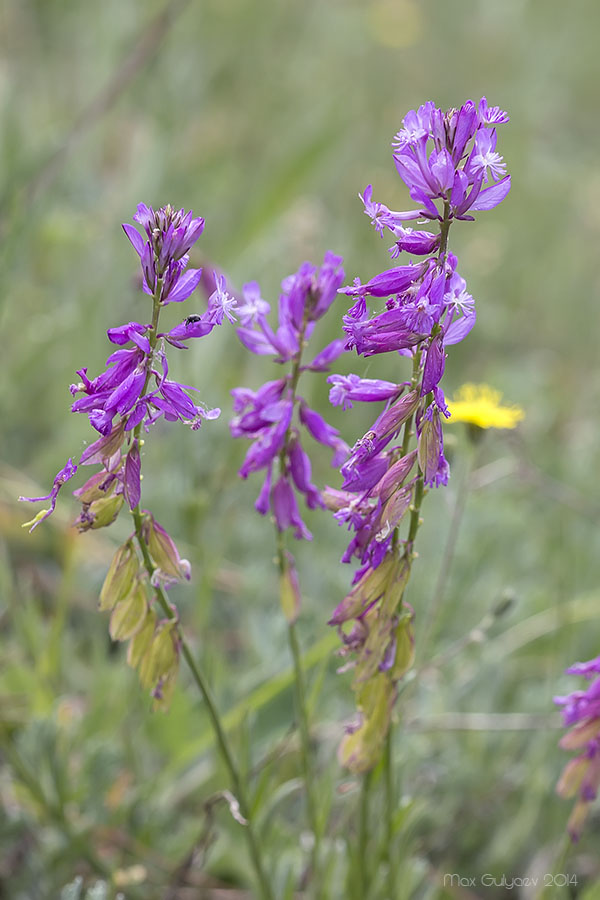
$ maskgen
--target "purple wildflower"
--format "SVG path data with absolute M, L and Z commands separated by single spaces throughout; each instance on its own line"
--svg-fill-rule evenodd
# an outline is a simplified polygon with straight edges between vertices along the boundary
M 354 690 L 371 678 L 371 709 L 359 692 L 361 724 L 342 743 L 342 761 L 359 772 L 375 764 L 395 693 L 395 685 L 412 659 L 411 614 L 402 597 L 410 572 L 424 489 L 448 484 L 449 468 L 444 453 L 442 420 L 449 414 L 441 386 L 448 348 L 466 338 L 476 322 L 474 301 L 457 269 L 457 258 L 448 251 L 448 232 L 454 220 L 472 220 L 474 211 L 491 209 L 503 200 L 510 188 L 510 176 L 498 151 L 496 126 L 509 120 L 505 113 L 482 98 L 478 106 L 471 101 L 445 112 L 429 102 L 408 113 L 393 142 L 393 161 L 417 208 L 398 213 L 375 199 L 370 184 L 361 197 L 367 214 L 381 237 L 386 229 L 393 235 L 392 259 L 404 252 L 424 259 L 387 269 L 363 283 L 358 279 L 339 291 L 355 299 L 342 321 L 348 347 L 364 357 L 393 352 L 412 359 L 412 381 L 396 384 L 351 375 L 330 377 L 330 401 L 348 410 L 354 401 L 387 402 L 371 429 L 356 443 L 341 468 L 343 479 L 341 490 L 328 489 L 323 496 L 338 522 L 351 530 L 351 539 L 341 561 L 360 560 L 354 588 L 336 610 L 331 624 L 354 622 L 351 632 L 341 632 L 345 656 L 351 651 L 356 656 Z M 418 218 L 437 225 L 436 231 L 414 230 L 405 223 Z M 382 300 L 384 307 L 371 314 L 366 304 L 369 299 Z M 399 527 L 405 517 L 409 519 L 406 540 L 400 540 Z M 415 423 L 418 446 L 410 448 Z M 375 740 L 372 722 L 381 723 Z
M 139 434 L 142 425 L 146 431 L 161 417 L 168 421 L 183 421 L 193 429 L 199 428 L 202 420 L 215 418 L 221 413 L 193 400 L 191 394 L 195 389 L 168 378 L 168 365 L 165 348 L 168 344 L 185 350 L 187 340 L 206 335 L 226 318 L 233 320 L 234 299 L 227 293 L 224 276 L 215 273 L 215 288 L 205 314 L 189 316 L 167 334 L 156 331 L 161 306 L 187 299 L 200 282 L 201 270 L 187 269 L 188 252 L 204 230 L 204 219 L 168 206 L 155 211 L 141 203 L 133 219 L 144 228 L 144 236 L 132 225 L 124 223 L 123 228 L 140 259 L 144 292 L 154 295 L 153 323 L 130 322 L 107 330 L 108 340 L 118 348 L 108 357 L 105 370 L 91 380 L 84 366 L 77 371 L 80 381 L 69 386 L 74 399 L 71 411 L 85 413 L 100 437 L 82 452 L 80 465 L 101 464 L 103 471 L 90 479 L 79 494 L 84 507 L 77 524 L 81 531 L 110 524 L 125 499 L 132 510 L 138 506 L 141 494 L 141 468 Z M 55 478 L 53 490 L 45 499 L 51 499 L 51 508 L 33 522 L 33 527 L 53 512 L 59 487 L 75 473 L 76 467 L 70 461 Z M 127 441 L 127 450 L 123 455 L 122 448 Z
M 268 382 L 255 392 L 246 388 L 236 388 L 232 392 L 235 415 L 230 424 L 232 436 L 253 440 L 238 474 L 244 478 L 254 472 L 265 468 L 266 476 L 254 507 L 262 514 L 273 513 L 279 531 L 293 528 L 295 537 L 309 539 L 311 535 L 301 520 L 294 491 L 300 492 L 309 508 L 313 509 L 324 505 L 320 492 L 311 481 L 311 462 L 303 443 L 302 430 L 334 451 L 332 465 L 339 466 L 347 456 L 348 448 L 336 429 L 331 426 L 297 394 L 298 378 L 304 370 L 327 372 L 330 365 L 345 349 L 343 340 L 337 339 L 324 348 L 308 365 L 302 366 L 302 353 L 316 323 L 325 313 L 336 297 L 344 276 L 340 257 L 328 252 L 320 269 L 305 261 L 293 275 L 284 279 L 278 306 L 278 325 L 274 331 L 266 318 L 271 306 L 263 299 L 257 281 L 244 285 L 242 305 L 236 308 L 243 325 L 236 330 L 244 347 L 258 355 L 273 355 L 279 364 L 289 364 L 289 372 L 284 377 Z M 279 477 L 273 476 L 273 465 L 278 465 Z M 298 424 L 293 424 L 296 412 Z

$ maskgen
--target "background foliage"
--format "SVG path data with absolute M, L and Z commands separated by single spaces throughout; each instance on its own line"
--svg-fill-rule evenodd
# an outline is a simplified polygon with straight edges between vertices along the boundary
M 480 311 L 477 329 L 448 359 L 448 384 L 486 380 L 527 411 L 517 435 L 490 435 L 476 451 L 470 495 L 444 602 L 417 662 L 418 678 L 406 686 L 396 750 L 403 794 L 398 809 L 405 896 L 443 898 L 442 873 L 515 877 L 559 870 L 579 875 L 578 896 L 596 897 L 598 818 L 565 860 L 559 860 L 569 804 L 553 795 L 564 759 L 551 696 L 567 689 L 566 664 L 598 654 L 598 400 L 598 241 L 600 237 L 598 3 L 580 0 L 576 11 L 558 0 L 307 0 L 296 4 L 271 0 L 104 0 L 4 0 L 0 5 L 0 314 L 2 345 L 0 480 L 0 805 L 0 896 L 16 900 L 56 897 L 67 882 L 112 874 L 130 896 L 195 898 L 201 885 L 243 885 L 249 871 L 238 829 L 223 806 L 205 804 L 224 785 L 204 713 L 184 676 L 169 715 L 155 715 L 96 610 L 98 590 L 116 542 L 130 526 L 78 537 L 68 528 L 76 507 L 65 491 L 53 520 L 28 537 L 15 495 L 43 493 L 68 455 L 77 456 L 90 433 L 85 417 L 69 415 L 68 385 L 83 364 L 95 375 L 110 352 L 105 328 L 148 316 L 134 278 L 136 259 L 120 228 L 140 202 L 191 207 L 208 221 L 196 262 L 221 267 L 235 287 L 256 278 L 273 300 L 282 277 L 329 248 L 345 256 L 347 276 L 368 278 L 386 265 L 386 246 L 369 227 L 356 194 L 372 181 L 375 197 L 400 210 L 407 197 L 392 164 L 389 143 L 406 110 L 432 98 L 444 108 L 485 94 L 512 114 L 501 145 L 513 178 L 512 192 L 499 209 L 453 228 L 450 240 Z M 248 355 L 225 327 L 177 358 L 175 376 L 201 387 L 204 400 L 223 409 L 222 418 L 196 432 L 156 428 L 146 446 L 144 500 L 176 538 L 194 568 L 193 584 L 176 592 L 186 631 L 208 670 L 253 783 L 281 897 L 291 897 L 307 856 L 295 839 L 302 817 L 297 744 L 290 730 L 290 665 L 271 558 L 272 529 L 251 508 L 260 483 L 235 479 L 246 446 L 228 439 L 229 389 L 273 377 L 273 364 Z M 330 896 L 351 899 L 353 881 L 346 862 L 358 787 L 335 764 L 335 748 L 353 704 L 347 677 L 336 675 L 335 639 L 324 623 L 349 582 L 350 570 L 338 564 L 346 535 L 327 514 L 309 515 L 315 542 L 297 548 L 304 598 L 301 628 L 310 667 L 322 792 L 332 800 Z M 452 486 L 428 496 L 410 593 L 422 637 L 457 491 L 471 452 L 464 432 L 454 425 Z M 350 443 L 369 426 L 369 410 L 329 414 Z M 343 370 L 401 378 L 396 362 L 347 359 Z M 318 409 L 327 409 L 327 385 L 316 375 L 304 391 Z M 338 335 L 339 317 L 332 311 L 320 334 L 324 341 Z M 337 480 L 323 455 L 318 483 Z M 378 814 L 373 810 L 373 871 Z M 485 896 L 504 896 L 506 889 L 489 887 Z

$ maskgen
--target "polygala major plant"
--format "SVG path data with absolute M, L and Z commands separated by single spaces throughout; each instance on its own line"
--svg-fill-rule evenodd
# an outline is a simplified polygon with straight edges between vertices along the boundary
M 142 438 L 158 419 L 183 422 L 195 430 L 221 413 L 195 400 L 195 389 L 170 379 L 167 352 L 187 348 L 189 341 L 209 335 L 216 326 L 239 317 L 238 338 L 251 353 L 270 357 L 281 367 L 279 376 L 256 389 L 235 388 L 231 435 L 252 441 L 239 472 L 243 478 L 261 470 L 265 477 L 254 507 L 274 520 L 281 592 L 295 671 L 297 709 L 309 820 L 314 840 L 311 872 L 315 896 L 320 896 L 319 836 L 323 821 L 310 761 L 310 744 L 302 661 L 295 629 L 300 606 L 299 577 L 285 536 L 291 530 L 297 540 L 311 537 L 299 511 L 298 496 L 310 509 L 327 508 L 352 534 L 342 562 L 358 564 L 351 589 L 334 610 L 329 622 L 339 630 L 344 669 L 351 668 L 358 715 L 342 739 L 338 759 L 353 773 L 369 773 L 386 751 L 388 864 L 392 837 L 391 721 L 398 683 L 413 662 L 415 611 L 406 599 L 424 496 L 428 490 L 448 483 L 443 427 L 450 414 L 442 386 L 447 351 L 468 336 L 476 321 L 475 304 L 449 245 L 450 226 L 499 205 L 510 189 L 510 178 L 496 147 L 498 126 L 508 122 L 507 114 L 483 99 L 444 112 L 431 102 L 407 113 L 393 143 L 393 160 L 415 206 L 399 213 L 374 200 L 370 184 L 360 197 L 378 235 L 392 234 L 391 259 L 407 253 L 411 260 L 343 288 L 342 258 L 328 251 L 319 267 L 306 262 L 282 283 L 276 328 L 269 323 L 270 308 L 256 282 L 245 283 L 240 303 L 227 292 L 224 276 L 216 273 L 206 312 L 185 318 L 168 332 L 158 330 L 162 307 L 185 301 L 201 282 L 202 270 L 188 268 L 188 252 L 203 232 L 205 220 L 167 206 L 156 211 L 140 203 L 132 224 L 122 226 L 140 260 L 143 290 L 151 299 L 151 322 L 132 322 L 107 330 L 115 348 L 103 373 L 90 380 L 86 368 L 79 369 L 72 411 L 86 414 L 98 437 L 82 452 L 78 465 L 99 467 L 75 493 L 83 506 L 75 524 L 80 532 L 111 525 L 125 506 L 132 516 L 132 532 L 116 552 L 101 590 L 100 608 L 110 613 L 109 631 L 113 640 L 129 642 L 127 658 L 159 709 L 168 707 L 182 656 L 205 701 L 233 792 L 232 813 L 244 825 L 260 895 L 268 900 L 274 896 L 251 813 L 253 809 L 208 684 L 185 642 L 168 590 L 174 582 L 190 579 L 190 566 L 160 523 L 141 503 Z M 349 411 L 355 403 L 383 403 L 371 428 L 349 449 L 337 431 L 303 400 L 301 381 L 308 372 L 323 377 L 342 353 L 354 350 L 361 356 L 398 355 L 401 373 L 394 381 L 339 374 L 328 375 L 331 402 Z M 342 297 L 353 303 L 343 316 L 339 337 L 307 361 L 305 352 L 317 321 Z M 341 469 L 342 487 L 320 489 L 313 483 L 307 436 L 333 451 L 333 465 Z M 586 703 L 565 699 L 569 723 L 583 723 L 565 747 L 597 742 L 597 721 L 588 691 Z M 53 512 L 61 488 L 79 468 L 69 458 L 46 497 L 21 499 L 50 502 L 28 525 L 32 530 Z M 574 765 L 584 805 L 599 782 L 598 767 L 588 745 L 585 761 Z M 474 424 L 489 425 L 490 396 L 471 387 L 463 399 Z M 359 856 L 364 862 L 367 833 L 364 816 Z M 370 311 L 371 301 L 382 302 L 384 308 Z M 397 896 L 391 875 L 387 894 Z M 517 421 L 515 410 L 502 421 Z M 412 229 L 408 221 L 429 227 Z
M 133 220 L 143 228 L 143 235 L 131 224 L 122 225 L 141 262 L 143 291 L 152 298 L 152 315 L 150 324 L 135 322 L 107 330 L 109 340 L 119 348 L 108 357 L 106 371 L 90 381 L 85 367 L 77 371 L 81 381 L 70 386 L 72 395 L 83 395 L 72 404 L 72 411 L 86 413 L 99 437 L 83 451 L 78 465 L 96 465 L 100 467 L 75 494 L 83 505 L 75 524 L 80 532 L 112 525 L 126 502 L 133 520 L 133 532 L 115 554 L 100 593 L 100 608 L 111 612 L 109 630 L 112 640 L 129 641 L 127 662 L 138 670 L 141 684 L 152 692 L 155 708 L 169 706 L 182 654 L 206 703 L 219 749 L 227 767 L 236 797 L 231 807 L 234 818 L 243 823 L 262 898 L 271 900 L 272 894 L 252 821 L 246 792 L 209 687 L 180 632 L 178 613 L 166 594 L 170 584 L 190 578 L 190 564 L 181 557 L 172 538 L 150 512 L 141 508 L 141 436 L 161 417 L 170 422 L 183 422 L 196 431 L 204 421 L 219 417 L 220 409 L 209 409 L 192 399 L 194 389 L 168 378 L 167 348 L 187 349 L 187 341 L 206 336 L 226 318 L 234 322 L 235 299 L 226 291 L 224 277 L 215 273 L 215 288 L 202 315 L 190 315 L 168 332 L 159 332 L 160 311 L 168 304 L 184 302 L 201 282 L 202 270 L 187 268 L 189 251 L 204 230 L 204 219 L 167 206 L 156 211 L 140 203 Z M 55 478 L 53 488 L 47 497 L 19 499 L 33 501 L 51 500 L 50 509 L 40 511 L 28 525 L 31 531 L 53 512 L 60 487 L 74 476 L 78 467 L 70 460 Z
M 359 560 L 352 590 L 335 609 L 329 623 L 339 628 L 345 656 L 351 657 L 359 716 L 342 741 L 339 760 L 354 772 L 366 772 L 378 762 L 389 727 L 398 682 L 410 666 L 414 655 L 413 609 L 405 600 L 424 494 L 428 488 L 448 484 L 449 468 L 444 453 L 442 420 L 449 414 L 441 384 L 447 348 L 466 338 L 476 322 L 475 305 L 448 245 L 450 226 L 457 220 L 473 220 L 472 212 L 491 209 L 501 202 L 510 190 L 510 177 L 496 148 L 496 126 L 508 122 L 508 115 L 482 98 L 477 106 L 471 101 L 445 112 L 430 102 L 407 114 L 393 142 L 393 162 L 417 207 L 399 213 L 374 200 L 370 184 L 361 197 L 367 214 L 381 237 L 387 229 L 393 236 L 392 259 L 404 253 L 425 259 L 388 269 L 362 284 L 359 279 L 341 291 L 356 300 L 343 319 L 348 347 L 365 356 L 394 352 L 411 360 L 408 378 L 397 383 L 355 376 L 330 375 L 332 403 L 350 408 L 353 402 L 387 402 L 371 429 L 357 441 L 342 468 L 342 490 L 329 489 L 325 496 L 338 521 L 351 529 L 352 537 L 342 561 Z M 404 224 L 417 219 L 438 226 L 436 231 L 411 229 Z M 385 301 L 384 311 L 370 315 L 366 297 Z M 400 529 L 407 516 L 407 535 L 401 539 Z

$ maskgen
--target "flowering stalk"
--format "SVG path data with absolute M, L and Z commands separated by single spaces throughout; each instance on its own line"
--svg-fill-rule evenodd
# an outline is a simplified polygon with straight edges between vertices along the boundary
M 496 125 L 509 120 L 505 113 L 481 100 L 477 108 L 470 100 L 459 110 L 442 111 L 430 103 L 408 113 L 394 143 L 394 162 L 418 208 L 399 213 L 373 200 L 370 185 L 360 199 L 380 236 L 386 228 L 397 238 L 391 252 L 394 258 L 404 251 L 426 260 L 386 270 L 363 285 L 358 281 L 342 290 L 356 301 L 343 319 L 349 347 L 366 356 L 395 351 L 413 360 L 411 381 L 396 383 L 350 376 L 331 376 L 331 401 L 348 409 L 354 401 L 387 403 L 371 429 L 356 443 L 341 470 L 344 478 L 342 489 L 327 491 L 328 504 L 340 523 L 346 523 L 354 533 L 342 561 L 360 559 L 352 590 L 334 611 L 330 623 L 339 628 L 344 656 L 350 657 L 360 718 L 341 741 L 340 761 L 354 772 L 368 772 L 378 761 L 389 730 L 397 683 L 412 663 L 414 654 L 413 611 L 403 598 L 410 577 L 423 499 L 428 488 L 447 484 L 450 469 L 444 456 L 442 420 L 450 416 L 440 384 L 444 371 L 447 348 L 465 338 L 475 323 L 474 302 L 457 270 L 457 259 L 448 249 L 449 230 L 455 219 L 472 220 L 471 211 L 494 208 L 506 195 L 511 185 L 501 158 L 496 152 Z M 404 223 L 418 218 L 438 223 L 437 233 L 407 229 Z M 365 298 L 387 298 L 383 312 L 370 316 Z M 405 539 L 399 537 L 405 517 L 409 520 Z M 410 446 L 415 426 L 416 446 Z
M 333 301 L 344 276 L 340 258 L 328 252 L 320 269 L 304 262 L 296 274 L 284 280 L 279 301 L 279 325 L 275 332 L 268 323 L 269 304 L 261 298 L 259 285 L 255 282 L 244 285 L 244 305 L 237 308 L 244 327 L 237 329 L 240 340 L 252 352 L 263 355 L 273 354 L 277 363 L 290 365 L 288 374 L 274 382 L 268 382 L 255 393 L 244 388 L 233 389 L 235 417 L 230 424 L 233 436 L 254 439 L 239 472 L 244 479 L 253 471 L 266 468 L 266 477 L 254 508 L 262 514 L 272 513 L 275 527 L 281 603 L 288 627 L 288 639 L 294 667 L 296 711 L 298 722 L 308 818 L 313 837 L 311 868 L 316 895 L 320 896 L 320 846 L 321 830 L 311 757 L 309 721 L 306 700 L 306 686 L 296 628 L 301 598 L 294 558 L 286 546 L 284 532 L 293 527 L 296 539 L 312 539 L 311 535 L 301 518 L 296 499 L 296 492 L 302 495 L 309 509 L 325 506 L 320 493 L 311 481 L 311 461 L 301 442 L 301 429 L 305 429 L 314 439 L 334 449 L 334 464 L 339 464 L 349 451 L 335 429 L 328 425 L 298 394 L 299 377 L 305 371 L 327 372 L 331 362 L 344 351 L 344 341 L 333 341 L 307 365 L 303 365 L 303 355 L 317 320 L 323 316 Z
M 168 708 L 182 655 L 207 706 L 217 743 L 236 795 L 261 896 L 266 900 L 273 898 L 250 813 L 249 802 L 210 689 L 181 632 L 177 610 L 168 599 L 167 588 L 175 582 L 190 579 L 190 563 L 181 558 L 173 540 L 151 513 L 141 508 L 141 436 L 162 416 L 168 421 L 183 421 L 196 431 L 204 419 L 215 419 L 221 411 L 195 404 L 189 392 L 195 389 L 169 379 L 166 345 L 187 350 L 187 340 L 208 335 L 226 317 L 232 321 L 235 301 L 226 293 L 224 279 L 218 277 L 205 314 L 189 316 L 166 334 L 158 331 L 160 311 L 167 304 L 187 300 L 201 281 L 201 270 L 187 269 L 188 251 L 204 230 L 204 219 L 168 206 L 156 211 L 140 203 L 134 219 L 144 229 L 146 240 L 133 225 L 122 225 L 141 261 L 143 291 L 153 297 L 152 321 L 147 325 L 136 322 L 108 330 L 109 341 L 121 347 L 108 358 L 106 371 L 91 381 L 85 368 L 78 370 L 81 381 L 71 386 L 71 393 L 84 395 L 73 403 L 73 412 L 85 412 L 100 437 L 83 451 L 79 465 L 101 464 L 101 469 L 74 493 L 82 501 L 82 511 L 75 523 L 80 532 L 107 526 L 114 522 L 126 500 L 134 522 L 134 532 L 115 553 L 100 593 L 100 609 L 111 612 L 109 631 L 113 641 L 129 641 L 127 662 L 138 671 L 142 685 L 151 691 L 155 708 Z M 29 524 L 32 530 L 53 511 L 60 488 L 78 469 L 70 460 L 55 478 L 49 497 L 52 508 L 40 512 Z

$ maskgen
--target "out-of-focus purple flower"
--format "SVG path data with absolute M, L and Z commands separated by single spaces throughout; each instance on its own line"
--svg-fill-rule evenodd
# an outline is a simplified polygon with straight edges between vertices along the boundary
M 353 407 L 352 401 L 369 402 L 389 399 L 399 394 L 404 386 L 378 379 L 363 379 L 353 373 L 346 376 L 336 375 L 329 376 L 327 381 L 333 385 L 329 394 L 331 405 L 340 406 L 345 410 Z
M 233 311 L 237 308 L 237 300 L 229 294 L 226 289 L 226 281 L 224 275 L 220 275 L 215 272 L 215 280 L 217 287 L 208 299 L 208 314 L 209 320 L 221 325 L 225 317 L 232 323 L 236 321 Z
M 568 831 L 573 841 L 578 841 L 591 804 L 596 799 L 600 783 L 600 656 L 585 663 L 576 663 L 565 671 L 570 674 L 580 675 L 591 681 L 587 689 L 574 691 L 567 695 L 554 697 L 554 702 L 562 707 L 563 718 L 566 726 L 575 726 L 559 742 L 562 749 L 583 751 L 567 764 L 557 785 L 557 793 L 564 797 L 577 797 L 576 803 L 569 820 Z
M 257 281 L 244 285 L 244 303 L 236 309 L 243 324 L 236 332 L 243 345 L 256 355 L 272 355 L 279 364 L 288 364 L 289 372 L 282 378 L 267 383 L 256 392 L 246 388 L 237 388 L 232 391 L 235 415 L 230 424 L 233 437 L 245 437 L 253 441 L 238 473 L 244 478 L 255 471 L 266 468 L 266 477 L 254 507 L 262 514 L 272 511 L 280 531 L 293 526 L 296 538 L 309 538 L 310 534 L 301 521 L 293 489 L 302 494 L 309 509 L 323 506 L 322 496 L 311 480 L 311 462 L 300 437 L 303 427 L 313 438 L 334 450 L 333 465 L 340 465 L 349 450 L 337 432 L 297 394 L 299 376 L 306 371 L 327 372 L 331 363 L 345 351 L 345 341 L 336 339 L 318 353 L 308 365 L 302 363 L 302 356 L 316 321 L 322 317 L 336 297 L 344 276 L 340 257 L 328 251 L 320 268 L 305 261 L 293 275 L 284 279 L 278 305 L 278 324 L 275 330 L 266 318 L 271 306 L 263 299 Z M 279 476 L 274 485 L 273 465 L 279 468 Z M 296 411 L 298 427 L 293 423 Z
M 49 494 L 41 497 L 29 497 L 19 496 L 19 501 L 32 502 L 32 503 L 43 502 L 49 500 L 51 505 L 49 509 L 40 511 L 31 522 L 25 523 L 23 527 L 32 526 L 28 529 L 31 532 L 43 521 L 51 515 L 55 508 L 58 494 L 63 485 L 75 475 L 77 467 L 70 458 L 65 465 L 56 475 L 53 482 L 53 486 Z
M 262 317 L 268 315 L 270 311 L 270 304 L 262 298 L 258 282 L 254 281 L 244 284 L 243 289 L 243 304 L 238 306 L 237 311 L 243 326 L 253 325 Z
M 294 492 L 289 482 L 285 477 L 281 476 L 275 485 L 272 492 L 272 507 L 278 531 L 284 531 L 290 527 L 294 527 L 294 534 L 297 539 L 303 538 L 309 540 L 313 537 L 304 524 L 300 516 Z

